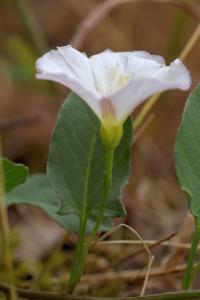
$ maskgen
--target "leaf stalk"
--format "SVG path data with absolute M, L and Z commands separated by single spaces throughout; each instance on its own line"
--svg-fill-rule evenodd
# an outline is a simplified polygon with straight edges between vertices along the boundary
M 107 201 L 110 191 L 112 183 L 112 174 L 114 155 L 114 149 L 106 149 L 105 160 L 104 186 L 102 199 L 100 203 L 99 212 L 96 222 L 93 229 L 91 233 L 86 241 L 84 239 L 87 227 L 87 206 L 85 206 L 84 212 L 81 218 L 80 225 L 79 239 L 78 240 L 75 252 L 74 264 L 73 264 L 68 285 L 68 292 L 72 293 L 74 290 L 78 282 L 79 282 L 85 266 L 87 256 L 90 249 L 103 220 L 106 207 Z M 85 199 L 84 203 L 87 203 L 87 199 Z

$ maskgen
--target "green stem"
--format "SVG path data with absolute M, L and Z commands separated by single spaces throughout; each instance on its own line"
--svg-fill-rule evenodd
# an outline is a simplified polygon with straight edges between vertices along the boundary
M 72 293 L 76 285 L 79 281 L 84 270 L 85 265 L 88 252 L 101 224 L 103 220 L 106 207 L 107 199 L 109 194 L 112 181 L 112 170 L 113 164 L 114 150 L 106 150 L 105 163 L 104 189 L 102 200 L 100 204 L 99 215 L 97 219 L 96 223 L 92 232 L 88 238 L 87 242 L 84 242 L 84 238 L 86 230 L 87 224 L 87 208 L 85 205 L 83 216 L 80 223 L 80 230 L 78 242 L 76 248 L 74 262 L 70 275 L 68 286 L 68 291 Z M 87 192 L 84 196 L 87 197 Z M 85 200 L 84 203 L 88 203 Z
M 104 196 L 103 194 L 102 200 L 100 204 L 99 214 L 94 228 L 92 232 L 87 241 L 88 247 L 90 247 L 96 235 L 103 220 L 107 202 L 109 195 L 112 183 L 112 174 L 114 155 L 114 149 L 107 149 L 105 157 L 105 168 L 104 187 Z
M 184 290 L 188 290 L 190 287 L 192 283 L 193 273 L 193 269 L 194 261 L 196 256 L 198 245 L 198 244 L 200 237 L 200 224 L 198 220 L 196 220 L 195 225 L 195 232 L 193 237 L 192 244 L 190 249 L 188 258 L 187 263 L 186 269 L 183 278 L 182 286 L 181 289 Z
M 87 217 L 88 216 L 84 215 L 80 222 L 80 228 L 78 241 L 76 247 L 74 261 L 74 263 L 71 270 L 70 277 L 68 285 L 68 290 L 69 292 L 73 292 L 73 291 L 83 272 L 84 267 L 85 263 L 85 259 L 87 254 L 86 251 L 84 243 L 84 239 L 86 230 L 87 222 Z

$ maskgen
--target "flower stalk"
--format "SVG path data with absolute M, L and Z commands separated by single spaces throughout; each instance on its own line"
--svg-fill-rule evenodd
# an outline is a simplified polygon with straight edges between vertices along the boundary
M 107 199 L 108 199 L 112 184 L 112 174 L 114 155 L 114 149 L 108 149 L 106 150 L 105 161 L 105 168 L 104 187 L 104 194 L 102 198 L 102 200 L 100 204 L 99 215 L 96 222 L 95 226 L 91 234 L 88 239 L 87 243 L 89 246 L 90 247 L 99 229 L 102 222 L 103 222 L 105 210 L 106 209 Z

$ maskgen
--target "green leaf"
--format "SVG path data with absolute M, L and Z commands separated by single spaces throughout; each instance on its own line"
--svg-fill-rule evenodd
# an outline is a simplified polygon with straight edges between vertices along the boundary
M 30 176 L 26 182 L 26 183 L 18 187 L 7 195 L 6 200 L 7 205 L 20 204 L 32 205 L 41 209 L 51 218 L 60 225 L 66 229 L 71 231 L 78 232 L 79 230 L 79 220 L 77 215 L 71 214 L 66 216 L 57 214 L 58 206 L 58 200 L 56 196 L 55 192 L 50 185 L 47 178 L 46 174 L 36 174 Z M 107 231 L 111 227 L 111 223 L 109 220 L 105 220 L 101 228 L 102 231 Z M 90 219 L 88 223 L 88 232 L 92 229 L 94 225 L 94 220 Z
M 13 189 L 19 185 L 25 182 L 28 176 L 29 172 L 27 167 L 22 164 L 17 164 L 5 158 L 1 158 L 2 162 L 3 169 L 4 175 L 4 179 L 5 189 L 6 193 L 10 192 Z
M 103 193 L 103 188 L 105 157 L 105 151 L 99 134 L 100 128 L 100 122 L 85 102 L 72 92 L 69 97 L 64 103 L 59 114 L 56 126 L 52 138 L 48 166 L 48 177 L 50 182 L 59 198 L 60 206 L 60 213 L 65 214 L 75 213 L 81 217 L 83 209 L 83 195 L 87 190 L 87 211 L 88 215 L 97 215 L 101 198 Z M 109 199 L 105 216 L 112 217 L 116 217 L 124 215 L 124 208 L 120 200 L 120 195 L 122 187 L 127 183 L 130 167 L 130 149 L 132 138 L 132 128 L 131 121 L 129 118 L 124 127 L 124 133 L 121 141 L 115 152 L 113 174 L 113 181 L 111 195 Z M 87 181 L 87 174 L 90 175 Z
M 178 178 L 180 182 L 181 188 L 188 193 L 190 199 L 189 203 L 190 211 L 195 217 L 200 218 L 200 85 L 198 85 L 194 92 L 191 94 L 187 100 L 184 111 L 180 127 L 178 131 L 176 142 L 176 170 Z

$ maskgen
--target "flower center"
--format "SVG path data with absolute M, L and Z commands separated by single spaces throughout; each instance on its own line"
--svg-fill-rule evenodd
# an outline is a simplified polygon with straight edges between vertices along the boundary
M 129 74 L 121 74 L 116 67 L 115 67 L 111 68 L 111 69 L 109 73 L 109 79 L 111 82 L 112 86 L 112 90 L 115 91 L 121 88 L 126 85 L 131 78 L 132 76 Z

